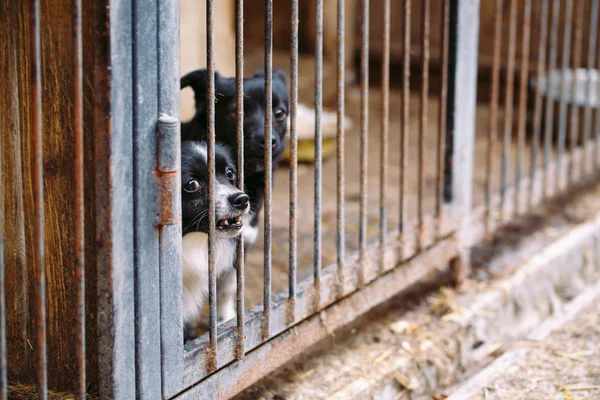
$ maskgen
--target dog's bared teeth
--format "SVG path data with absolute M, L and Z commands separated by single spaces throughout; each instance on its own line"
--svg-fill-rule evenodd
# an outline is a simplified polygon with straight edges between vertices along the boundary
M 226 219 L 223 223 L 224 226 L 229 226 L 229 221 L 227 220 Z

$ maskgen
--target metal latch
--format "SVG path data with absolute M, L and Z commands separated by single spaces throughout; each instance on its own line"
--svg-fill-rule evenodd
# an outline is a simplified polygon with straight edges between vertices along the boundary
M 180 171 L 179 172 L 180 160 L 180 123 L 177 118 L 164 114 L 160 114 L 158 121 L 157 131 L 158 147 L 158 165 L 155 175 L 157 179 L 158 194 L 157 215 L 157 225 L 174 225 L 180 222 L 181 218 L 181 193 L 179 189 Z

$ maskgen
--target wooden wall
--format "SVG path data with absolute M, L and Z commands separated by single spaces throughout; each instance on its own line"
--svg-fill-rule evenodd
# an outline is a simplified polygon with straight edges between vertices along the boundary
M 45 226 L 45 269 L 47 281 L 47 341 L 48 375 L 49 389 L 74 390 L 76 383 L 74 336 L 75 320 L 74 190 L 73 175 L 74 144 L 72 118 L 73 71 L 72 66 L 71 0 L 46 0 L 41 3 L 42 91 L 42 117 Z M 0 73 L 3 81 L 0 87 L 0 127 L 1 133 L 3 208 L 1 221 L 5 239 L 8 369 L 10 382 L 35 382 L 34 347 L 34 318 L 33 211 L 30 94 L 31 83 L 29 73 L 31 61 L 28 56 L 30 14 L 27 1 L 7 0 L 0 4 Z M 87 306 L 88 380 L 92 385 L 96 382 L 95 317 L 95 273 L 94 172 L 92 135 L 94 50 L 94 12 L 104 6 L 102 2 L 84 2 L 83 27 L 84 33 L 84 99 L 86 243 Z

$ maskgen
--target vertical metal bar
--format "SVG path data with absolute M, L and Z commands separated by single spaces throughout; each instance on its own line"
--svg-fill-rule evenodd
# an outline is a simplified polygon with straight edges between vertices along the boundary
M 95 207 L 98 272 L 98 310 L 97 315 L 98 345 L 103 351 L 98 353 L 98 370 L 105 372 L 98 375 L 100 398 L 123 399 L 136 398 L 136 383 L 132 376 L 135 366 L 135 316 L 134 271 L 131 267 L 134 263 L 134 212 L 132 194 L 133 180 L 133 120 L 131 111 L 133 107 L 132 50 L 132 0 L 119 1 L 119 7 L 106 7 L 110 2 L 100 2 L 94 16 L 96 37 L 94 59 L 94 108 L 93 129 L 95 173 Z
M 388 174 L 388 157 L 389 135 L 389 95 L 390 51 L 391 7 L 390 0 L 384 0 L 384 16 L 382 37 L 383 47 L 381 66 L 382 81 L 380 127 L 381 130 L 380 147 L 380 227 L 379 237 L 380 243 L 380 263 L 379 267 L 380 273 L 385 269 L 385 262 L 384 251 L 386 243 L 387 222 L 386 198 Z
M 445 192 L 450 192 L 446 198 L 452 202 L 456 213 L 453 218 L 459 218 L 460 226 L 457 236 L 459 249 L 459 259 L 454 262 L 454 279 L 458 282 L 462 281 L 470 272 L 470 243 L 472 243 L 470 215 L 472 206 L 472 193 L 475 134 L 475 122 L 477 91 L 477 78 L 478 66 L 477 59 L 479 40 L 479 1 L 452 0 L 450 20 L 452 27 L 450 53 L 448 130 L 446 163 L 447 167 L 445 179 L 446 185 Z
M 587 176 L 592 172 L 593 168 L 594 158 L 591 153 L 592 147 L 591 148 L 593 116 L 593 106 L 591 105 L 592 93 L 593 93 L 591 84 L 586 84 L 586 94 L 587 102 L 584 113 L 584 137 L 585 175 Z M 588 77 L 590 76 L 590 72 L 595 69 L 595 63 L 597 55 L 598 24 L 599 0 L 591 0 L 589 31 L 588 56 L 587 61 Z
M 403 65 L 402 102 L 402 108 L 401 117 L 402 121 L 400 147 L 401 164 L 400 177 L 400 187 L 399 200 L 400 205 L 399 216 L 399 230 L 401 234 L 400 252 L 401 258 L 405 247 L 405 228 L 408 224 L 407 218 L 409 214 L 408 209 L 408 174 L 409 162 L 410 114 L 410 64 L 411 56 L 410 52 L 411 46 L 411 0 L 404 0 L 404 4 Z
M 172 225 L 163 225 L 159 227 L 160 275 L 160 311 L 161 321 L 160 328 L 161 336 L 162 390 L 163 398 L 170 398 L 181 390 L 181 375 L 183 368 L 183 331 L 181 315 L 182 305 L 180 296 L 174 294 L 182 293 L 181 247 L 182 243 L 182 227 L 180 218 Z M 170 129 L 165 129 L 165 134 L 170 133 L 168 142 L 172 146 L 167 150 L 164 145 L 159 150 L 159 166 L 173 175 L 175 182 L 180 182 L 180 143 L 179 100 L 180 92 L 179 69 L 179 0 L 158 0 L 157 14 L 158 22 L 158 99 L 159 133 L 170 124 Z M 177 206 L 181 206 L 181 190 L 175 190 L 173 202 Z M 181 217 L 181 208 L 175 211 L 175 217 Z M 160 141 L 163 145 L 168 141 Z
M 505 208 L 506 198 L 506 192 L 508 188 L 508 172 L 511 155 L 512 136 L 514 101 L 514 89 L 516 41 L 517 9 L 517 0 L 510 0 L 510 11 L 508 54 L 506 86 L 504 114 L 503 146 L 501 172 L 500 205 L 501 221 L 506 221 L 507 217 Z
M 425 172 L 424 168 L 425 146 L 425 139 L 427 135 L 428 127 L 428 101 L 429 79 L 429 72 L 430 50 L 429 46 L 430 32 L 430 16 L 431 0 L 422 0 L 422 19 L 421 24 L 422 44 L 421 65 L 422 71 L 421 82 L 419 131 L 418 140 L 419 149 L 418 154 L 418 186 L 417 203 L 418 227 L 417 248 L 422 249 L 424 238 L 424 210 L 423 206 L 424 200 L 424 188 Z
M 215 230 L 216 226 L 215 205 L 215 92 L 214 29 L 214 0 L 207 0 L 206 4 L 207 6 L 207 69 L 208 75 L 207 106 L 207 127 L 208 172 L 209 188 L 208 186 L 209 209 L 208 221 L 209 225 L 208 243 L 209 245 L 208 257 L 209 269 L 209 323 L 210 345 L 208 349 L 208 363 L 207 367 L 209 371 L 213 371 L 217 369 L 217 326 L 216 281 L 217 280 L 215 266 L 216 257 L 215 250 Z
M 47 398 L 47 365 L 46 342 L 46 293 L 45 288 L 46 282 L 44 252 L 44 207 L 43 174 L 42 125 L 42 111 L 41 94 L 42 88 L 41 65 L 40 6 L 40 0 L 31 0 L 30 5 L 30 71 L 30 83 L 32 145 L 34 165 L 33 170 L 34 206 L 34 234 L 35 298 L 35 312 L 36 334 L 35 345 L 38 398 L 43 399 Z
M 235 12 L 236 30 L 236 109 L 237 173 L 237 186 L 239 190 L 244 191 L 244 123 L 244 96 L 243 89 L 244 67 L 244 42 L 243 31 L 244 25 L 243 14 L 244 0 L 236 0 Z M 236 348 L 235 355 L 238 360 L 242 359 L 245 353 L 245 341 L 244 288 L 245 273 L 244 268 L 244 246 L 243 235 L 240 235 L 237 245 L 236 260 L 237 282 L 236 293 L 237 327 Z
M 498 112 L 499 100 L 500 70 L 502 39 L 503 9 L 504 11 L 503 0 L 496 0 L 495 24 L 493 50 L 492 80 L 490 104 L 488 138 L 486 162 L 486 234 L 489 240 L 493 232 L 495 217 L 493 203 L 493 183 L 495 168 L 495 156 L 498 132 Z
M 322 242 L 321 212 L 322 200 L 322 129 L 321 124 L 322 114 L 323 56 L 323 0 L 315 0 L 316 12 L 316 35 L 315 58 L 315 155 L 314 210 L 314 278 L 317 291 L 320 291 L 321 260 Z M 319 296 L 315 296 L 318 302 Z
M 297 176 L 297 168 L 298 164 L 297 153 L 298 148 L 297 133 L 297 116 L 298 94 L 298 43 L 299 5 L 298 0 L 292 0 L 291 11 L 291 44 L 290 48 L 291 74 L 290 125 L 290 215 L 289 238 L 289 297 L 292 303 L 291 320 L 295 322 L 295 309 L 297 274 L 297 188 L 298 183 Z
M 597 171 L 600 167 L 600 107 L 596 106 L 594 113 L 594 125 L 593 129 L 594 135 L 593 158 L 594 162 L 592 167 Z M 597 48 L 596 53 L 596 69 L 600 68 L 600 52 Z
M 540 79 L 543 75 L 546 62 L 546 57 L 548 37 L 548 28 L 549 6 L 550 1 L 541 1 L 541 9 L 539 17 L 540 33 L 536 78 L 539 81 L 535 88 L 535 100 L 533 122 L 533 135 L 531 149 L 530 180 L 530 194 L 528 204 L 528 210 L 534 204 L 533 191 L 533 186 L 536 181 L 537 176 L 537 163 L 540 144 L 543 100 L 542 89 L 539 84 Z
M 73 0 L 72 9 L 73 24 L 72 28 L 73 52 L 73 115 L 74 149 L 75 153 L 74 164 L 75 204 L 75 256 L 76 318 L 76 348 L 78 381 L 76 394 L 79 399 L 86 399 L 86 370 L 85 357 L 86 353 L 85 330 L 86 323 L 85 312 L 85 231 L 84 220 L 85 216 L 84 201 L 84 171 L 83 120 L 83 61 L 82 38 L 82 7 L 81 0 Z
M 437 147 L 436 186 L 436 204 L 435 208 L 436 224 L 436 236 L 439 238 L 442 232 L 442 215 L 443 193 L 444 170 L 445 164 L 444 159 L 445 153 L 444 149 L 445 145 L 445 139 L 447 132 L 448 83 L 449 53 L 450 0 L 443 0 L 441 21 L 442 25 L 440 42 L 441 50 L 441 83 L 440 100 L 439 123 Z
M 544 138 L 543 177 L 543 188 L 542 192 L 544 196 L 550 196 L 550 188 L 548 170 L 552 161 L 552 140 L 553 132 L 554 110 L 554 100 L 551 95 L 547 95 L 545 103 Z M 554 0 L 552 8 L 552 20 L 550 30 L 551 35 L 550 40 L 549 62 L 546 77 L 546 87 L 548 87 L 549 79 L 549 74 L 556 69 L 558 49 L 558 29 L 560 10 L 560 0 Z
M 369 0 L 361 0 L 361 12 L 360 37 L 361 43 L 360 58 L 361 62 L 360 69 L 361 78 L 360 87 L 360 118 L 361 122 L 360 135 L 360 213 L 359 246 L 360 250 L 359 257 L 360 268 L 359 277 L 359 285 L 363 286 L 366 282 L 366 272 L 367 230 L 367 206 L 368 198 L 367 194 L 368 176 L 368 104 L 369 43 Z
M 570 64 L 571 48 L 571 36 L 573 9 L 573 0 L 566 0 L 566 9 L 564 27 L 563 47 L 561 75 L 561 88 L 559 112 L 559 133 L 557 167 L 554 182 L 554 192 L 556 193 L 560 189 L 560 184 L 563 168 L 564 150 L 565 152 L 567 133 L 567 117 L 568 105 L 567 103 L 569 94 L 567 89 L 567 70 Z
M 573 78 L 572 83 L 573 93 L 571 98 L 573 99 L 576 95 L 579 84 L 576 72 L 581 65 L 582 57 L 582 45 L 584 22 L 585 3 L 580 1 L 576 3 L 577 11 L 576 16 L 574 38 L 572 72 Z M 579 138 L 580 140 L 579 129 L 579 107 L 576 101 L 573 101 L 571 107 L 571 119 L 569 139 L 570 154 L 567 175 L 567 185 L 574 182 L 576 178 L 575 163 L 575 152 Z M 583 165 L 582 160 L 579 160 L 579 166 Z M 585 160 L 585 152 L 584 157 Z
M 271 255 L 271 217 L 272 173 L 272 149 L 271 145 L 272 139 L 272 36 L 273 4 L 273 0 L 265 0 L 265 61 L 264 65 L 265 73 L 265 126 L 264 136 L 265 144 L 264 148 L 265 178 L 264 229 L 264 289 L 263 318 L 262 335 L 265 340 L 270 336 L 271 314 L 271 299 L 272 295 L 271 278 L 271 270 L 272 264 Z
M 5 218 L 3 186 L 3 182 L 2 141 L 0 140 L 0 399 L 7 399 L 7 388 L 8 384 L 7 377 L 7 358 L 6 335 L 6 305 L 5 282 L 5 270 L 4 247 L 4 230 Z M 2 133 L 1 124 L 0 125 L 0 138 L 2 137 Z
M 336 219 L 337 231 L 337 261 L 338 283 L 338 296 L 343 295 L 344 285 L 344 276 L 345 238 L 344 202 L 345 186 L 344 161 L 344 144 L 345 138 L 344 125 L 345 103 L 345 79 L 344 75 L 345 61 L 345 54 L 344 50 L 345 42 L 345 0 L 338 0 L 337 5 L 337 74 L 336 78 L 337 90 L 337 126 L 336 139 L 337 143 L 336 154 L 337 184 L 337 215 Z
M 531 21 L 532 7 L 531 0 L 525 0 L 523 12 L 523 30 L 522 41 L 521 62 L 519 74 L 520 79 L 519 86 L 518 134 L 518 148 L 515 172 L 515 184 L 516 191 L 514 199 L 515 201 L 514 206 L 515 214 L 519 214 L 522 195 L 522 171 L 525 155 L 525 136 L 527 112 L 527 99 L 528 95 L 527 88 L 529 73 L 529 59 L 531 35 Z M 530 186 L 530 192 L 532 187 Z
M 132 0 L 131 26 L 133 30 L 132 51 L 132 81 L 133 108 L 131 112 L 133 119 L 133 191 L 134 225 L 135 329 L 136 385 L 137 397 L 144 399 L 161 391 L 160 316 L 160 300 L 159 287 L 156 283 L 160 281 L 160 266 L 159 231 L 156 226 L 156 216 L 146 208 L 150 205 L 158 204 L 155 173 L 157 158 L 158 77 L 157 0 Z

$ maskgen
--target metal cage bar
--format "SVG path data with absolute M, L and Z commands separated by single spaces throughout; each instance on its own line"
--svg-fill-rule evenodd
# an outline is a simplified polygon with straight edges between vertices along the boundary
M 551 195 L 551 188 L 549 180 L 550 174 L 549 168 L 553 158 L 552 153 L 552 135 L 554 116 L 554 101 L 551 96 L 546 96 L 545 104 L 544 135 L 543 177 L 542 188 L 543 197 L 547 197 Z M 552 6 L 550 34 L 550 47 L 548 65 L 546 71 L 551 71 L 556 68 L 558 53 L 558 28 L 560 9 L 560 0 L 554 0 Z
M 535 93 L 533 123 L 533 133 L 531 149 L 530 178 L 530 194 L 527 208 L 530 209 L 534 204 L 534 200 L 533 191 L 534 187 L 533 183 L 537 181 L 537 170 L 538 154 L 540 150 L 540 142 L 542 134 L 543 95 L 540 85 L 536 85 Z M 548 31 L 549 1 L 543 1 L 541 4 L 541 10 L 538 18 L 540 33 L 538 56 L 536 74 L 539 78 L 544 72 L 546 63 L 546 57 L 548 41 Z M 545 177 L 545 172 L 542 176 Z
M 583 134 L 585 159 L 583 172 L 586 177 L 590 176 L 594 168 L 594 158 L 591 150 L 597 151 L 591 144 L 592 140 L 593 118 L 593 108 L 591 104 L 592 89 L 592 85 L 587 85 L 586 96 L 588 100 L 584 111 Z M 590 14 L 589 19 L 589 39 L 587 53 L 587 66 L 588 70 L 593 70 L 596 66 L 598 34 L 598 26 L 599 0 L 591 0 Z
M 566 181 L 567 185 L 571 185 L 578 180 L 577 171 L 575 167 L 577 163 L 576 156 L 577 143 L 580 138 L 579 131 L 579 114 L 580 108 L 576 101 L 571 104 L 569 132 L 568 138 L 569 142 L 569 163 L 567 167 Z M 585 12 L 584 2 L 575 2 L 576 11 L 574 25 L 573 52 L 572 70 L 573 74 L 572 85 L 574 97 L 578 87 L 578 82 L 576 78 L 576 70 L 581 67 L 582 59 L 582 47 L 584 23 L 584 10 Z M 579 163 L 580 167 L 584 163 Z
M 216 179 L 215 170 L 215 71 L 214 48 L 214 0 L 207 0 L 206 4 L 207 54 L 207 91 L 206 95 L 207 109 L 207 131 L 208 187 L 209 210 L 208 219 L 209 228 L 208 237 L 208 264 L 209 270 L 208 274 L 209 282 L 209 345 L 206 349 L 207 357 L 206 369 L 211 372 L 218 368 L 217 338 L 217 291 L 216 282 L 217 280 L 215 262 L 216 262 L 215 245 L 216 241 L 215 232 L 216 225 L 215 206 L 215 183 Z
M 183 369 L 183 329 L 181 315 L 182 310 L 181 297 L 171 295 L 182 292 L 181 248 L 182 244 L 181 203 L 181 189 L 177 186 L 173 193 L 173 219 L 167 224 L 162 223 L 159 227 L 160 277 L 160 327 L 162 376 L 161 380 L 163 397 L 169 397 L 181 390 L 181 376 Z M 158 21 L 158 48 L 156 64 L 158 71 L 158 137 L 159 143 L 158 162 L 159 170 L 173 179 L 177 185 L 180 181 L 180 150 L 179 95 L 180 91 L 179 72 L 179 0 L 157 0 L 156 14 Z
M 85 399 L 87 390 L 86 383 L 86 347 L 85 334 L 86 324 L 85 301 L 85 233 L 84 182 L 83 105 L 83 63 L 82 32 L 82 7 L 81 0 L 73 0 L 72 7 L 73 25 L 72 29 L 73 49 L 73 58 L 72 62 L 74 87 L 73 88 L 73 126 L 75 153 L 74 162 L 75 200 L 75 224 L 74 228 L 75 236 L 75 277 L 74 282 L 76 289 L 76 349 L 78 382 L 76 396 L 80 399 Z
M 316 25 L 315 68 L 315 160 L 314 193 L 314 272 L 315 289 L 316 293 L 315 300 L 318 304 L 319 298 L 321 269 L 322 265 L 322 168 L 323 159 L 322 150 L 322 120 L 323 98 L 323 0 L 315 0 Z
M 451 0 L 443 0 L 441 20 L 441 35 L 440 39 L 441 53 L 441 83 L 437 145 L 437 154 L 435 200 L 436 237 L 440 239 L 443 223 L 443 208 L 444 198 L 443 194 L 445 159 L 446 133 L 447 129 L 448 87 L 449 49 L 450 19 L 450 12 Z
M 33 170 L 34 214 L 34 228 L 35 232 L 34 245 L 35 293 L 35 356 L 36 362 L 38 398 L 43 399 L 47 398 L 47 366 L 46 341 L 47 337 L 46 326 L 46 281 L 44 251 L 44 190 L 42 136 L 42 91 L 40 18 L 40 0 L 30 0 L 30 46 L 29 50 L 30 64 L 31 102 L 32 144 L 34 164 Z
M 495 156 L 498 132 L 498 124 L 497 120 L 498 116 L 500 77 L 500 70 L 502 38 L 502 32 L 504 4 L 503 0 L 496 0 L 495 24 L 493 49 L 492 84 L 491 89 L 490 108 L 488 122 L 488 138 L 486 158 L 486 176 L 485 187 L 486 192 L 485 196 L 486 206 L 486 234 L 489 240 L 494 229 L 495 211 L 493 205 L 493 181 L 495 177 Z
M 561 185 L 562 178 L 564 159 L 567 137 L 568 90 L 562 90 L 560 94 L 559 105 L 558 151 L 557 152 L 556 172 L 554 176 L 553 188 L 553 192 L 557 193 L 565 188 Z M 567 76 L 566 72 L 570 65 L 571 51 L 571 38 L 573 11 L 573 0 L 566 0 L 565 5 L 565 18 L 562 48 L 561 83 L 561 87 L 567 87 Z
M 518 126 L 517 153 L 515 171 L 515 179 L 514 183 L 516 192 L 514 198 L 514 213 L 518 215 L 520 212 L 520 206 L 523 194 L 523 167 L 525 156 L 525 147 L 527 103 L 528 95 L 527 86 L 529 75 L 529 71 L 531 31 L 531 23 L 532 7 L 531 0 L 525 0 L 523 8 L 523 29 L 521 57 L 521 63 L 519 69 L 519 91 Z M 531 197 L 531 185 L 529 188 Z
M 517 0 L 510 0 L 509 23 L 508 52 L 506 87 L 504 113 L 504 122 L 502 146 L 501 179 L 500 194 L 501 198 L 500 207 L 500 218 L 504 223 L 508 218 L 506 207 L 506 196 L 509 183 L 508 184 L 509 167 L 511 155 L 514 102 L 514 89 L 515 71 L 516 49 L 517 19 Z
M 338 0 L 337 5 L 337 34 L 336 86 L 337 108 L 336 141 L 336 165 L 337 185 L 336 236 L 337 258 L 338 292 L 337 296 L 340 297 L 344 291 L 344 269 L 345 247 L 345 183 L 344 160 L 345 133 L 344 126 L 345 104 L 345 75 L 344 71 L 345 63 L 345 54 L 344 50 L 345 40 L 345 0 Z
M 361 268 L 361 272 L 359 277 L 361 285 L 365 283 L 367 274 L 366 267 L 367 237 L 368 199 L 367 192 L 368 178 L 367 174 L 368 166 L 368 124 L 369 113 L 368 109 L 369 103 L 369 27 L 369 0 L 361 0 L 360 7 L 360 95 L 360 160 L 360 212 L 359 241 Z
M 399 197 L 400 201 L 399 220 L 399 229 L 402 235 L 401 240 L 401 248 L 400 253 L 403 254 L 406 240 L 405 229 L 408 228 L 408 214 L 409 216 L 407 196 L 408 186 L 409 152 L 410 124 L 410 72 L 411 30 L 411 0 L 404 0 L 403 65 L 402 98 L 401 120 L 402 124 L 400 135 L 401 136 L 400 145 L 401 166 L 400 171 L 400 190 Z
M 418 135 L 418 178 L 417 201 L 418 235 L 418 248 L 423 249 L 424 233 L 424 210 L 423 206 L 424 200 L 425 170 L 424 166 L 425 160 L 425 141 L 427 136 L 428 126 L 428 102 L 429 80 L 430 46 L 430 18 L 431 0 L 422 0 L 421 5 L 421 30 L 421 47 L 421 73 L 420 112 Z
M 265 0 L 265 32 L 264 55 L 265 59 L 264 63 L 265 81 L 265 121 L 264 132 L 265 150 L 264 154 L 265 184 L 264 215 L 264 282 L 263 317 L 262 335 L 265 340 L 269 338 L 271 334 L 271 313 L 272 291 L 272 250 L 271 243 L 272 233 L 271 229 L 272 199 L 272 148 L 270 145 L 272 141 L 272 120 L 273 116 L 272 103 L 272 99 L 273 27 L 273 0 Z
M 243 191 L 244 187 L 244 111 L 244 94 L 243 89 L 244 67 L 244 44 L 243 33 L 244 21 L 243 0 L 236 0 L 235 20 L 236 24 L 235 30 L 236 40 L 236 114 L 237 166 L 237 185 L 238 189 Z M 244 248 L 244 240 L 242 235 L 237 242 L 236 257 L 236 269 L 237 273 L 236 290 L 237 333 L 236 348 L 236 359 L 242 359 L 245 353 L 245 315 L 244 292 L 245 279 Z
M 390 0 L 384 0 L 384 16 L 382 36 L 383 48 L 381 63 L 381 73 L 382 77 L 381 86 L 380 125 L 380 177 L 379 188 L 380 204 L 379 242 L 381 250 L 378 273 L 381 274 L 385 269 L 385 253 L 383 252 L 387 239 L 387 214 L 386 201 L 387 193 L 386 186 L 388 178 L 388 158 L 389 136 L 389 96 L 390 54 L 391 7 Z
M 290 136 L 289 140 L 290 148 L 290 158 L 289 162 L 290 172 L 290 185 L 289 189 L 290 193 L 289 236 L 289 281 L 288 296 L 291 303 L 289 319 L 291 323 L 296 321 L 295 309 L 297 290 L 297 264 L 298 260 L 297 247 L 297 216 L 298 160 L 298 139 L 297 116 L 298 94 L 298 45 L 299 5 L 298 0 L 292 0 L 291 9 L 291 29 L 290 52 L 291 75 L 290 84 L 291 93 L 290 106 Z

